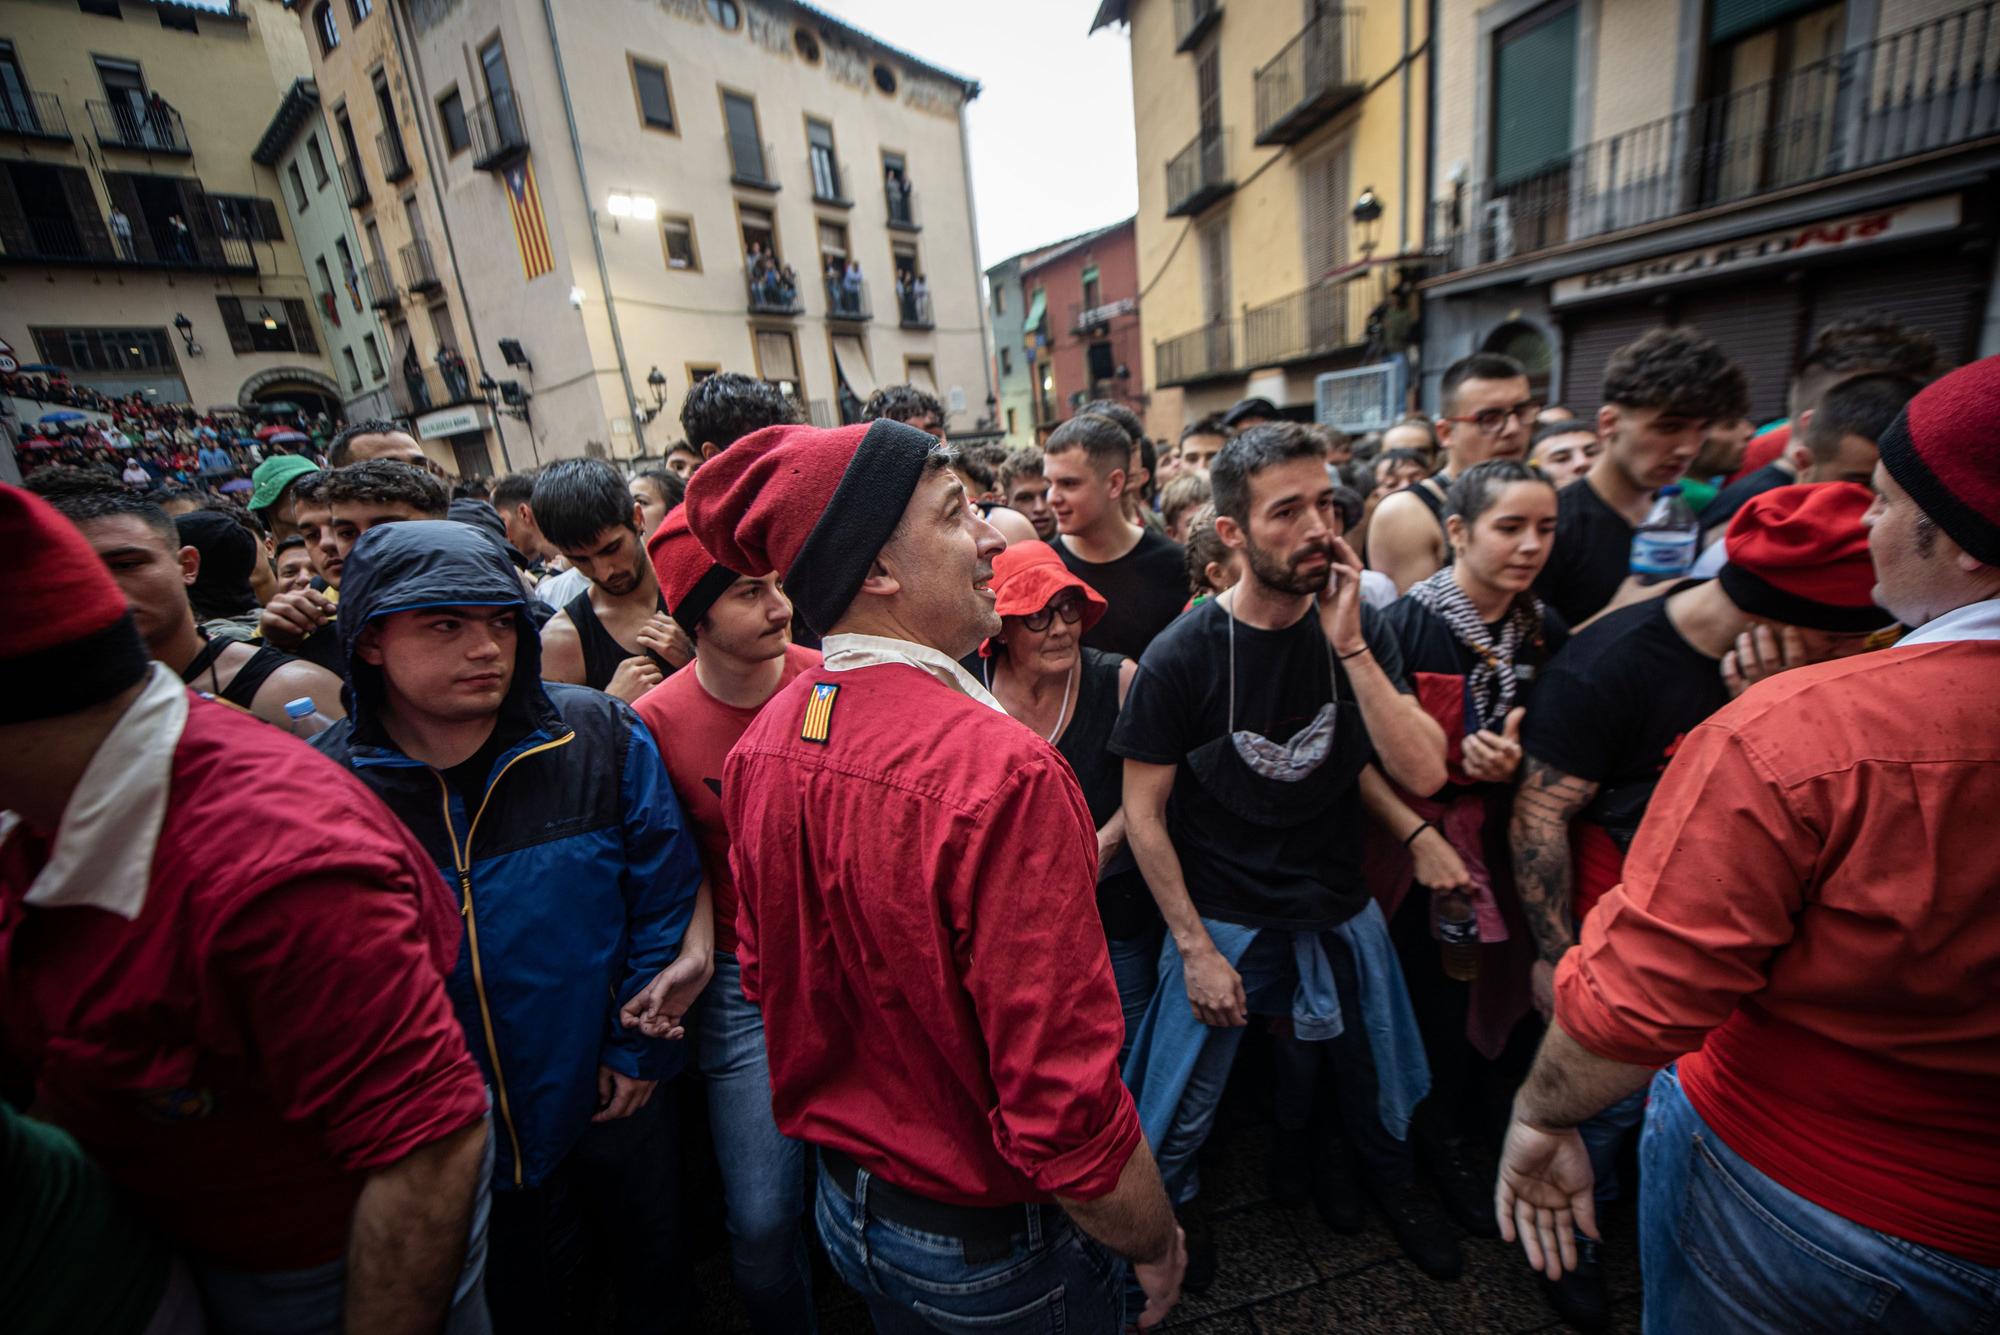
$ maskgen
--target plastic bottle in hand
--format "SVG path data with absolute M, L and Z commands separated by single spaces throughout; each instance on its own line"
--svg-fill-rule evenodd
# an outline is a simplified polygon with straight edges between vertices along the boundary
M 1441 950 L 1441 964 L 1446 977 L 1461 982 L 1473 982 L 1479 977 L 1481 939 L 1474 909 L 1468 897 L 1462 893 L 1453 892 L 1433 896 L 1433 913 Z
M 286 703 L 284 707 L 288 722 L 288 731 L 302 739 L 308 739 L 332 726 L 332 721 L 318 711 L 314 700 L 310 697 L 301 697 Z
M 1681 495 L 1681 486 L 1673 484 L 1661 488 L 1653 506 L 1644 520 L 1634 531 L 1630 552 L 1630 573 L 1645 585 L 1681 579 L 1694 564 L 1699 546 L 1700 523 Z

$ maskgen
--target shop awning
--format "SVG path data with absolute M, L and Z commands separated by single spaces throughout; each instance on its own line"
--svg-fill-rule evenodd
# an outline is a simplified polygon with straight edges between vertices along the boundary
M 1035 292 L 1023 327 L 1025 332 L 1032 332 L 1040 326 L 1045 316 L 1046 304 L 1046 289 L 1038 288 Z
M 860 337 L 856 335 L 835 335 L 833 339 L 833 351 L 838 370 L 851 392 L 864 402 L 873 395 L 878 387 L 868 361 L 865 348 Z
M 756 335 L 757 347 L 762 378 L 768 381 L 797 383 L 799 379 L 792 338 L 789 333 L 759 330 Z

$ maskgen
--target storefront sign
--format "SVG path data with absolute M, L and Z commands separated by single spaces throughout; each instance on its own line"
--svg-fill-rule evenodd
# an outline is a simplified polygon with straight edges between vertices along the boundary
M 1555 306 L 1653 288 L 1717 274 L 1766 266 L 1833 251 L 1846 251 L 1954 228 L 1962 221 L 1961 197 L 1950 195 L 1775 231 L 1699 249 L 1634 262 L 1557 280 L 1551 287 L 1551 304 Z
M 484 425 L 481 414 L 476 405 L 461 405 L 431 412 L 415 418 L 414 424 L 418 440 L 430 440 L 465 433 L 482 431 Z

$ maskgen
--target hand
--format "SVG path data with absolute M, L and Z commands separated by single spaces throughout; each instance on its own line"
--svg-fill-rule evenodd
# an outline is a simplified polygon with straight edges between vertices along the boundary
M 1173 1243 L 1165 1257 L 1153 1263 L 1134 1263 L 1134 1275 L 1146 1296 L 1146 1304 L 1136 1323 L 1140 1329 L 1149 1329 L 1158 1325 L 1178 1302 L 1187 1261 L 1184 1232 L 1177 1224 Z
M 1108 864 L 1127 845 L 1124 837 L 1117 835 L 1108 835 L 1101 828 L 1097 833 L 1098 864 L 1100 868 Z
M 1552 1021 L 1555 1001 L 1554 985 L 1555 965 L 1547 961 L 1538 959 L 1532 966 L 1530 975 L 1532 1003 L 1545 1022 Z
M 637 638 L 641 647 L 655 653 L 676 668 L 682 667 L 694 657 L 694 646 L 686 631 L 676 622 L 664 614 L 655 612 L 638 633 Z
M 1802 636 L 1796 628 L 1789 626 L 1777 627 L 1775 634 L 1772 626 L 1760 623 L 1738 635 L 1735 647 L 1724 656 L 1721 667 L 1722 676 L 1731 698 L 1739 696 L 1752 686 L 1785 670 L 1804 665 L 1810 661 Z
M 308 588 L 275 596 L 263 610 L 259 623 L 262 637 L 274 647 L 288 651 L 297 647 L 307 637 L 334 617 L 336 606 L 319 591 Z
M 685 1038 L 684 1022 L 687 1013 L 714 974 L 713 958 L 708 952 L 683 949 L 679 956 L 621 1008 L 620 1021 L 624 1028 L 636 1028 L 648 1038 L 675 1040 Z
M 1184 984 L 1195 1016 L 1204 1024 L 1214 1027 L 1241 1027 L 1247 1024 L 1247 998 L 1238 973 L 1211 943 L 1183 956 Z
M 621 661 L 606 689 L 608 694 L 630 703 L 636 700 L 663 680 L 663 673 L 648 655 L 640 654 Z
M 1457 850 L 1433 825 L 1421 831 L 1409 846 L 1413 861 L 1413 878 L 1417 883 L 1434 891 L 1449 891 L 1469 888 L 1472 882 L 1469 872 Z
M 1318 606 L 1323 630 L 1337 655 L 1347 657 L 1369 647 L 1362 635 L 1360 617 L 1362 563 L 1344 538 L 1332 539 L 1332 564 L 1328 584 L 1319 596 Z
M 592 1118 L 592 1122 L 607 1122 L 628 1117 L 645 1106 L 652 1096 L 657 1082 L 630 1078 L 608 1066 L 600 1065 L 598 1076 L 599 1111 Z
M 1552 1281 L 1577 1266 L 1575 1235 L 1578 1228 L 1594 1240 L 1600 1238 L 1594 1212 L 1594 1177 L 1586 1148 L 1574 1127 L 1552 1132 L 1523 1122 L 1517 1112 L 1508 1129 L 1495 1192 L 1497 1221 L 1504 1241 L 1520 1241 L 1529 1264 Z
M 1525 714 L 1525 708 L 1516 705 L 1505 717 L 1502 732 L 1497 734 L 1488 729 L 1483 729 L 1468 736 L 1463 743 L 1462 768 L 1469 778 L 1485 782 L 1504 782 L 1511 779 L 1521 763 L 1520 725 Z

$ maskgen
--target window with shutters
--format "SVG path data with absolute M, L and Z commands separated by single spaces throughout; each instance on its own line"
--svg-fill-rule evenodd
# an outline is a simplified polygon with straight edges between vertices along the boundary
M 348 373 L 348 387 L 351 392 L 357 392 L 363 387 L 358 363 L 351 348 L 346 348 L 342 350 Z
M 821 202 L 843 204 L 847 202 L 835 147 L 832 126 L 824 121 L 808 119 L 806 123 L 810 166 L 812 175 L 815 199 Z
M 316 134 L 307 140 L 307 152 L 313 172 L 315 189 L 323 189 L 329 184 L 329 173 L 324 154 Z
M 224 238 L 275 242 L 283 239 L 273 202 L 255 197 L 228 195 L 209 195 L 210 200 L 215 210 L 218 230 Z
M 725 124 L 734 178 L 740 182 L 755 185 L 769 184 L 770 178 L 754 100 L 746 94 L 724 91 L 722 97 Z
M 1304 245 L 1304 270 L 1308 285 L 1345 266 L 1349 260 L 1348 149 L 1345 143 L 1302 164 L 1299 173 L 1301 205 L 1301 234 Z
M 470 136 L 462 97 L 458 91 L 453 89 L 438 100 L 438 112 L 448 155 L 453 156 L 466 150 L 470 144 Z
M 805 403 L 802 381 L 799 372 L 795 338 L 789 330 L 757 330 L 753 338 L 759 377 L 799 404 Z
M 1097 266 L 1091 265 L 1083 270 L 1081 275 L 1082 295 L 1082 304 L 1085 310 L 1093 310 L 1102 304 L 1100 272 Z
M 329 55 L 340 43 L 340 38 L 337 18 L 329 0 L 322 0 L 313 10 L 313 21 L 323 56 Z
M 363 337 L 363 346 L 369 369 L 369 374 L 372 381 L 380 381 L 385 373 L 380 351 L 374 333 L 366 333 Z
M 1231 310 L 1231 280 L 1228 221 L 1226 217 L 1207 224 L 1199 234 L 1199 244 L 1204 314 L 1207 321 L 1212 323 L 1228 320 Z
M 301 301 L 252 298 L 247 302 L 238 297 L 218 296 L 218 308 L 233 351 L 239 354 L 262 353 L 317 352 L 317 342 L 311 331 L 309 315 Z
M 170 371 L 177 369 L 166 328 L 31 328 L 39 360 L 75 372 Z
M 310 199 L 303 178 L 295 161 L 287 165 L 287 176 L 293 190 L 297 209 L 302 213 L 309 209 Z
M 1705 171 L 1700 199 L 1703 204 L 1734 199 L 1816 176 L 1835 149 L 1836 100 L 1842 81 L 1833 65 L 1843 51 L 1845 5 L 1814 0 L 1710 0 L 1709 96 L 1714 108 L 1699 127 L 1705 142 L 1701 158 Z
M 661 221 L 663 244 L 667 268 L 678 271 L 699 272 L 700 263 L 692 217 L 683 215 L 663 216 Z
M 1551 5 L 1501 30 L 1495 37 L 1491 177 L 1496 186 L 1505 187 L 1549 171 L 1563 161 L 1572 150 L 1573 116 L 1572 94 L 1576 78 L 1578 10 L 1574 2 Z
M 1219 44 L 1212 43 L 1196 57 L 1197 97 L 1200 129 L 1205 140 L 1221 128 L 1221 116 L 1219 56 Z
M 667 70 L 663 64 L 627 55 L 641 122 L 645 127 L 671 133 L 678 133 Z

